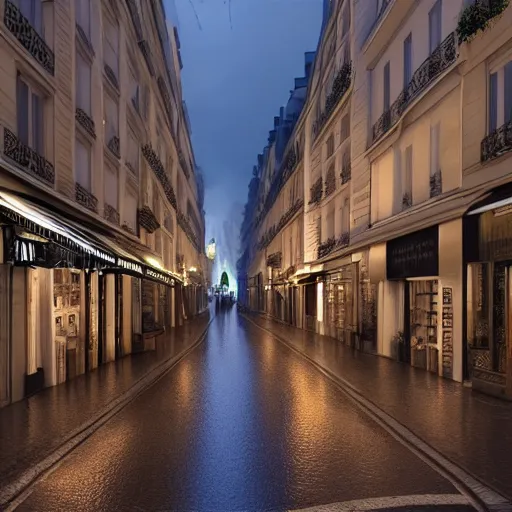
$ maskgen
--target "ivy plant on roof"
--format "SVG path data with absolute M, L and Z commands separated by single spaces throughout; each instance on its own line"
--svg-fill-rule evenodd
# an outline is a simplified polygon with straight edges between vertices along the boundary
M 484 31 L 493 19 L 504 11 L 508 6 L 510 0 L 477 0 L 463 9 L 457 27 L 457 32 L 459 44 L 470 41 L 479 31 Z

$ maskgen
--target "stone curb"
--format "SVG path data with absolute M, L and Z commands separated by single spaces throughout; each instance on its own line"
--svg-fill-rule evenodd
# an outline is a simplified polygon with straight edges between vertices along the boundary
M 267 328 L 260 325 L 248 316 L 244 314 L 245 319 L 260 329 L 266 332 L 285 345 L 291 350 L 305 359 L 319 371 L 331 380 L 349 399 L 395 438 L 416 454 L 420 458 L 449 480 L 462 493 L 468 497 L 477 509 L 494 512 L 512 512 L 512 505 L 508 499 L 482 483 L 467 471 L 451 461 L 420 438 L 409 429 L 364 396 L 362 392 L 349 382 L 328 370 L 306 354 L 292 345 L 284 338 Z
M 203 342 L 214 317 L 212 316 L 203 331 L 191 345 L 177 355 L 169 358 L 159 363 L 140 378 L 127 390 L 104 407 L 89 420 L 71 432 L 58 448 L 39 462 L 25 471 L 18 477 L 0 490 L 0 510 L 13 510 L 26 499 L 31 487 L 40 480 L 49 475 L 70 452 L 94 433 L 104 424 L 145 391 L 163 377 L 177 364 Z

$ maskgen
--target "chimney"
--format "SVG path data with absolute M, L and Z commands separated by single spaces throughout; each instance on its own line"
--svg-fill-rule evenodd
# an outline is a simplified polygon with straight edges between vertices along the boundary
M 274 118 L 274 130 L 276 130 L 279 125 L 280 121 L 280 117 L 276 116 Z

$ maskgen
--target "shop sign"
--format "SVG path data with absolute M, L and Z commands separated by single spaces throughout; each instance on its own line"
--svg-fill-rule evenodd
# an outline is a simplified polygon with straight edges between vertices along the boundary
M 96 248 L 90 247 L 92 248 L 86 249 L 86 251 L 94 256 L 99 259 L 105 261 L 109 263 L 114 264 L 116 263 L 115 257 L 103 251 Z
M 146 268 L 146 277 L 162 282 L 171 286 L 174 286 L 175 282 L 174 279 L 167 275 L 153 270 L 149 268 Z
M 118 266 L 126 270 L 130 271 L 135 272 L 142 275 L 143 274 L 143 270 L 141 265 L 134 262 L 128 261 L 121 258 L 118 258 L 117 263 Z
M 417 277 L 426 277 L 437 276 L 439 271 L 439 236 L 438 225 L 407 235 L 397 238 L 386 243 L 386 265 L 387 279 L 401 279 Z

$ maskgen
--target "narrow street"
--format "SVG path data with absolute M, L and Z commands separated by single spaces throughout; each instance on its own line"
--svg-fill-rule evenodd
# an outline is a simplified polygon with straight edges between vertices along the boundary
M 152 387 L 143 393 L 79 447 L 52 473 L 34 487 L 17 509 L 21 511 L 115 511 L 196 510 L 200 511 L 287 510 L 355 500 L 374 500 L 380 510 L 390 510 L 399 505 L 410 505 L 399 510 L 472 510 L 449 482 L 356 408 L 334 384 L 298 355 L 232 310 L 216 315 L 204 342 Z

